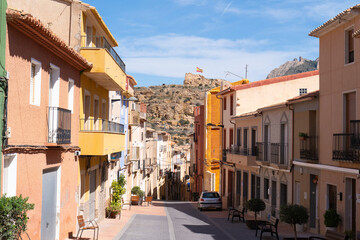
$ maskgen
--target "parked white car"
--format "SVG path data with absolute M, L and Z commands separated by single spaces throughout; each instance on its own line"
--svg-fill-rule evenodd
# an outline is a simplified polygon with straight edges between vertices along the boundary
M 220 211 L 221 211 L 222 207 L 222 200 L 220 194 L 217 192 L 202 192 L 198 201 L 198 208 L 201 212 L 204 209 L 214 208 Z

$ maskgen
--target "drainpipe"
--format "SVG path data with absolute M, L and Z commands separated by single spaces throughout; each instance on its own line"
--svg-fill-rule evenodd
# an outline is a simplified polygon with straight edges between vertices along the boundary
M 289 110 L 291 110 L 292 114 L 292 136 L 291 153 L 292 151 L 291 158 L 291 166 L 290 170 L 292 174 L 292 186 L 291 203 L 294 204 L 294 181 L 294 169 L 295 167 L 293 163 L 294 159 L 294 122 L 295 124 L 294 117 L 294 110 L 291 105 L 288 105 Z
M 5 69 L 5 59 L 6 37 L 6 14 L 7 4 L 6 0 L 0 0 L 0 55 L 0 149 L 2 149 L 3 145 L 4 128 L 4 124 L 6 120 L 4 117 L 4 113 L 6 97 L 7 85 L 7 73 Z M 2 179 L 1 175 L 2 163 L 2 154 L 0 154 L 0 179 Z M 0 186 L 0 193 L 2 192 L 1 187 L 1 183 Z

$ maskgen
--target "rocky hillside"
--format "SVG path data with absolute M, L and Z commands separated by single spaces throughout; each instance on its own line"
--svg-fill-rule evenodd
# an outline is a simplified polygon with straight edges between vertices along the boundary
M 164 84 L 160 86 L 141 87 L 135 88 L 135 95 L 140 101 L 146 103 L 147 107 L 147 120 L 150 127 L 159 130 L 163 130 L 168 132 L 172 135 L 173 141 L 180 145 L 188 144 L 190 140 L 188 134 L 193 131 L 193 114 L 194 106 L 204 105 L 205 92 L 215 87 L 220 86 L 222 81 L 227 82 L 227 81 L 219 79 L 208 79 L 201 75 L 196 74 L 186 73 L 183 85 L 168 85 Z
M 314 60 L 309 60 L 301 57 L 300 56 L 298 60 L 296 57 L 293 61 L 288 61 L 283 64 L 279 67 L 274 69 L 268 74 L 267 78 L 271 78 L 288 75 L 305 72 L 314 70 L 318 69 L 318 59 Z

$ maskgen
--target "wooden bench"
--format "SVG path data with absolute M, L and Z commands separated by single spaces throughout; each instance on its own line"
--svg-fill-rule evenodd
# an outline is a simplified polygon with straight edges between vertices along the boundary
M 231 216 L 231 222 L 233 223 L 234 218 L 237 218 L 235 217 L 239 218 L 239 220 L 240 222 L 242 218 L 243 222 L 245 222 L 244 216 L 245 212 L 245 208 L 244 207 L 241 211 L 238 209 L 233 208 L 232 210 L 231 208 L 231 212 L 229 209 L 228 221 L 230 216 Z
M 145 203 L 149 204 L 148 205 L 148 207 L 150 203 L 152 206 L 152 196 L 149 196 L 145 198 Z
M 326 230 L 325 237 L 314 236 L 310 236 L 309 239 L 310 240 L 347 240 L 350 238 L 346 235 L 345 234 L 330 230 Z
M 279 240 L 278 231 L 278 227 L 279 219 L 274 217 L 270 217 L 270 221 L 269 221 L 264 224 L 259 225 L 259 230 L 261 231 L 260 236 L 260 240 L 262 239 L 263 232 L 264 233 L 271 233 L 271 236 L 276 235 L 277 240 Z

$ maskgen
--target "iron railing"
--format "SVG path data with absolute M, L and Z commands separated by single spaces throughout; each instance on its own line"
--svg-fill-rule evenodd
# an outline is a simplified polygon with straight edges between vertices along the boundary
M 269 154 L 270 144 L 265 142 L 257 142 L 257 147 L 256 160 L 265 162 L 269 162 Z
M 314 161 L 318 161 L 318 137 L 316 136 L 312 136 L 305 138 L 306 139 L 300 141 L 300 158 L 303 159 Z
M 70 144 L 71 142 L 71 111 L 69 110 L 57 107 L 48 107 L 48 142 L 50 143 L 65 144 Z
M 104 36 L 82 36 L 82 45 L 81 43 L 82 48 L 101 48 L 106 49 L 123 71 L 125 72 L 126 66 L 124 62 L 122 60 L 117 53 L 109 43 Z
M 241 148 L 241 146 L 239 146 L 233 145 L 230 150 L 231 154 L 235 154 L 245 156 L 256 156 L 258 151 L 257 148 L 257 146 L 253 146 L 252 148 Z
M 333 160 L 346 161 L 356 162 L 360 162 L 360 134 L 348 133 L 342 133 L 338 134 L 333 134 Z
M 271 162 L 272 164 L 283 165 L 287 165 L 288 163 L 288 145 L 285 143 L 271 143 Z
M 94 131 L 101 132 L 120 133 L 124 133 L 124 125 L 119 123 L 112 122 L 107 120 L 90 118 L 86 118 L 88 119 L 80 119 L 80 131 Z

